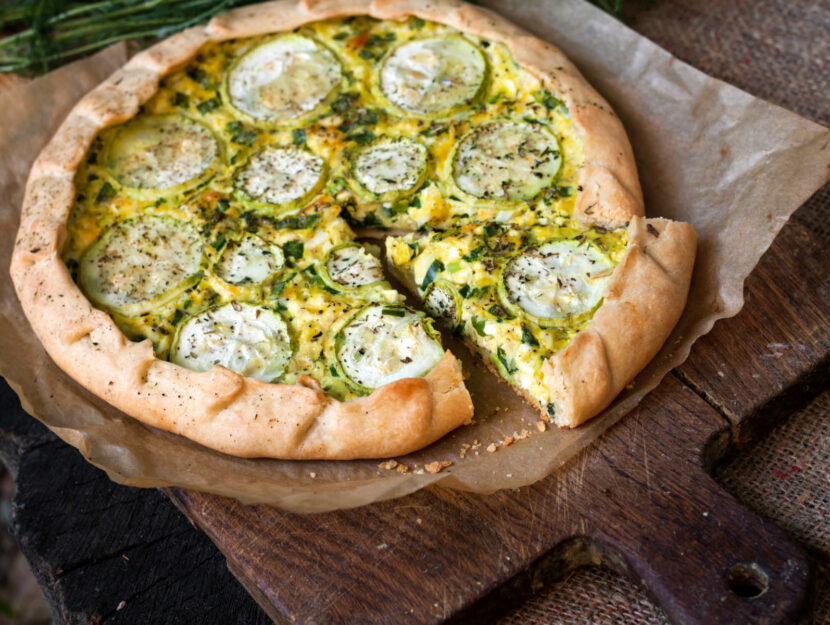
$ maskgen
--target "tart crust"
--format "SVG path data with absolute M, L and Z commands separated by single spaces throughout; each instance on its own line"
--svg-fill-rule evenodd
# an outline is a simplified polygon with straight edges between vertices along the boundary
M 585 161 L 580 174 L 575 216 L 585 225 L 618 227 L 630 221 L 630 249 L 613 276 L 605 302 L 588 329 L 544 365 L 553 395 L 565 409 L 560 425 L 575 425 L 600 411 L 658 350 L 683 310 L 694 257 L 694 232 L 690 225 L 648 220 L 661 233 L 653 242 L 643 219 L 643 202 L 631 147 L 617 117 L 560 51 L 489 11 L 453 0 L 279 0 L 237 9 L 215 18 L 206 26 L 192 27 L 138 54 L 77 104 L 31 167 L 11 269 L 18 296 L 33 329 L 54 361 L 79 383 L 123 411 L 149 425 L 180 434 L 206 446 L 236 456 L 293 459 L 337 459 L 378 458 L 404 454 L 423 447 L 471 419 L 473 408 L 457 359 L 448 352 L 424 378 L 402 379 L 375 390 L 371 395 L 344 403 L 327 396 L 312 378 L 303 378 L 295 385 L 269 384 L 240 376 L 218 365 L 208 372 L 191 371 L 155 358 L 151 342 L 130 343 L 106 313 L 92 307 L 76 286 L 60 256 L 74 194 L 74 175 L 98 131 L 136 116 L 140 105 L 154 94 L 162 77 L 188 64 L 204 43 L 291 30 L 307 22 L 362 13 L 376 18 L 398 20 L 413 15 L 508 45 L 516 62 L 538 76 L 566 104 L 583 141 Z

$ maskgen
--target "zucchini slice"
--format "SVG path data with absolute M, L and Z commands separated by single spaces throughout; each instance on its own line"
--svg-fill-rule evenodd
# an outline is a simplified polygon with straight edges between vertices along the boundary
M 594 245 L 584 240 L 580 241 L 570 239 L 549 241 L 537 247 L 529 249 L 512 258 L 501 270 L 498 288 L 504 306 L 514 314 L 523 316 L 537 323 L 541 327 L 554 327 L 587 320 L 600 304 L 605 287 L 613 271 L 613 265 L 607 256 Z
M 556 137 L 545 127 L 522 122 L 496 121 L 479 126 L 464 135 L 455 147 L 452 159 L 452 174 L 455 183 L 462 192 L 479 199 L 501 201 L 531 200 L 552 183 L 558 174 L 562 160 Z
M 237 190 L 247 199 L 264 204 L 280 206 L 284 210 L 300 207 L 313 197 L 324 183 L 325 163 L 322 158 L 306 150 L 296 147 L 286 147 L 268 146 L 251 156 L 248 160 L 235 174 L 234 183 Z
M 487 62 L 482 50 L 466 38 L 459 36 L 439 36 L 405 42 L 391 51 L 382 61 L 378 77 L 380 91 L 392 104 L 406 113 L 424 117 L 439 117 L 453 114 L 474 102 L 483 90 L 488 70 Z
M 351 170 L 353 178 L 361 188 L 356 191 L 379 201 L 392 201 L 412 193 L 422 184 L 427 174 L 427 148 L 422 144 L 407 137 L 381 139 L 359 150 L 354 157 Z
M 279 314 L 265 307 L 232 302 L 189 317 L 178 327 L 170 353 L 170 362 L 197 371 L 206 371 L 215 365 L 221 365 L 242 376 L 255 378 L 267 382 L 275 380 L 284 372 L 292 353 L 287 325 Z
M 203 259 L 202 246 L 197 229 L 189 223 L 168 217 L 152 215 L 143 215 L 111 224 L 90 246 L 81 258 L 79 270 L 79 283 L 90 300 L 102 308 L 131 316 L 152 310 L 168 302 L 199 281 Z
M 323 258 L 321 274 L 325 281 L 335 288 L 357 288 L 374 284 L 384 280 L 382 267 L 379 259 L 365 249 L 362 245 L 352 242 L 348 242 L 332 247 Z
M 438 279 L 429 285 L 424 295 L 424 304 L 425 308 L 430 315 L 447 320 L 453 327 L 460 323 L 461 319 L 462 300 L 456 287 L 451 283 L 442 279 Z
M 360 310 L 338 333 L 335 342 L 336 357 L 341 370 L 349 379 L 365 392 L 400 379 L 412 377 L 421 377 L 433 368 L 443 356 L 443 349 L 429 320 L 421 314 L 400 306 L 388 307 L 380 305 L 371 305 Z
M 211 131 L 200 123 L 179 115 L 156 115 L 135 118 L 118 128 L 105 148 L 103 163 L 114 180 L 124 187 L 137 190 L 170 190 L 174 191 L 192 186 L 213 174 L 220 155 L 218 143 Z
M 315 40 L 295 33 L 287 33 L 252 48 L 236 59 L 227 72 L 222 90 L 227 102 L 238 111 L 256 120 L 271 122 L 298 122 L 312 114 L 334 91 L 342 79 L 342 68 L 334 53 Z
M 282 249 L 278 246 L 270 244 L 256 235 L 245 233 L 239 241 L 231 240 L 226 244 L 219 259 L 214 265 L 214 273 L 220 278 L 231 285 L 259 284 L 265 281 L 284 266 L 285 259 Z

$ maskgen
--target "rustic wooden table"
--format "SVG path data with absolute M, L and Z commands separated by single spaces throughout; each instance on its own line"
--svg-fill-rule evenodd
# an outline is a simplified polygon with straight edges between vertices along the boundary
M 785 622 L 793 618 L 805 591 L 805 555 L 775 528 L 736 504 L 705 474 L 731 447 L 751 445 L 753 439 L 826 386 L 830 377 L 830 266 L 826 241 L 814 226 L 830 195 L 826 186 L 788 224 L 747 282 L 747 299 L 753 304 L 735 318 L 720 322 L 697 344 L 689 360 L 652 393 L 639 408 L 572 463 L 560 476 L 519 491 L 478 498 L 430 490 L 397 502 L 309 519 L 260 507 L 244 508 L 226 500 L 180 491 L 141 490 L 117 486 L 23 412 L 5 383 L 0 388 L 0 455 L 14 473 L 18 487 L 14 512 L 15 529 L 59 623 L 267 623 L 270 619 L 227 570 L 224 556 L 173 507 L 168 496 L 230 555 L 228 563 L 274 620 L 326 622 L 443 622 L 447 617 L 472 621 L 496 615 L 578 564 L 598 561 L 643 580 L 671 618 L 678 622 L 725 623 L 737 615 L 755 622 Z M 797 42 L 818 26 L 804 22 L 808 15 L 826 25 L 830 9 L 788 2 L 788 14 L 774 19 L 747 1 L 695 3 L 695 8 L 664 0 L 656 5 L 634 3 L 632 26 L 702 69 L 827 124 L 826 82 L 810 74 L 812 57 L 797 65 L 782 57 L 783 51 L 812 55 Z M 763 581 L 754 570 L 731 569 L 742 552 L 766 572 L 769 589 L 761 598 L 748 600 Z M 771 342 L 803 345 L 774 359 L 760 358 Z M 726 27 L 723 11 L 734 16 L 741 33 Z M 728 543 L 728 551 L 712 553 L 711 545 Z M 723 601 L 703 601 L 712 592 L 721 593 Z M 707 522 L 709 509 L 717 509 L 716 522 Z M 590 480 L 568 478 L 578 472 L 592 476 Z M 337 549 L 348 540 L 350 558 Z M 470 579 L 480 587 L 470 592 Z

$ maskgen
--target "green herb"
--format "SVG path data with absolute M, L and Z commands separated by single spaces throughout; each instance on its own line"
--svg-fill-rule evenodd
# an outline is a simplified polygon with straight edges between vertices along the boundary
M 284 218 L 280 220 L 275 220 L 269 217 L 264 218 L 270 221 L 276 229 L 285 229 L 300 230 L 314 227 L 321 218 L 319 214 L 315 213 L 311 213 L 311 214 L 292 216 Z
M 219 108 L 220 104 L 219 100 L 216 98 L 211 98 L 204 101 L 197 105 L 196 107 L 200 114 L 204 115 L 209 112 L 213 111 Z
M 175 326 L 176 325 L 184 318 L 185 314 L 182 310 L 178 309 L 176 309 L 173 316 L 172 321 L 171 319 L 171 324 Z
M 180 92 L 176 92 L 171 101 L 174 106 L 185 108 L 189 106 L 189 97 L 185 94 Z
M 552 402 L 548 402 L 547 405 L 547 412 L 549 416 L 554 416 L 555 412 L 555 406 Z
M 416 29 L 421 29 L 425 25 L 425 21 L 423 19 L 419 18 L 416 17 L 413 22 L 413 28 Z
M 514 360 L 508 360 L 507 356 L 502 347 L 500 345 L 497 350 L 497 357 L 506 372 L 511 375 L 518 370 Z
M 211 89 L 212 85 L 210 77 L 206 71 L 202 68 L 196 67 L 186 71 L 186 75 L 200 85 L 203 89 Z
M 225 212 L 229 209 L 230 205 L 230 201 L 226 198 L 222 198 L 217 201 L 216 206 L 217 210 L 221 212 Z
M 521 324 L 522 334 L 522 343 L 532 346 L 539 346 L 539 343 L 532 332 L 532 330 L 528 327 L 526 323 L 522 322 Z
M 479 287 L 471 288 L 468 284 L 464 284 L 459 290 L 459 294 L 465 299 L 471 298 L 481 294 L 486 291 L 487 287 Z
M 428 269 L 420 286 L 421 290 L 426 290 L 427 287 L 434 281 L 436 273 L 444 270 L 445 268 L 443 263 L 439 260 L 435 259 L 431 264 Z
M 96 199 L 97 202 L 105 202 L 115 197 L 116 195 L 116 190 L 109 182 L 105 182 L 100 189 Z
M 500 320 L 510 317 L 510 316 L 504 308 L 498 304 L 493 304 L 488 310 L 488 312 Z
M 340 31 L 332 36 L 333 39 L 339 41 L 346 39 L 350 36 L 348 31 Z
M 256 132 L 246 127 L 239 121 L 231 121 L 226 124 L 225 129 L 226 132 L 231 135 L 231 141 L 238 144 L 250 147 L 254 142 L 257 136 Z
M 411 202 L 411 206 L 413 206 L 417 208 L 421 208 L 421 201 L 420 196 L 415 196 Z
M 355 141 L 359 145 L 365 145 L 373 141 L 377 137 L 371 130 L 365 129 L 346 136 L 346 140 L 351 141 Z
M 369 211 L 365 216 L 362 221 L 362 225 L 365 227 L 372 227 L 377 228 L 383 230 L 388 229 L 383 223 L 377 216 L 374 211 Z
M 405 309 L 398 307 L 384 307 L 381 311 L 383 315 L 386 315 L 398 317 L 405 317 L 406 313 Z
M 353 105 L 355 101 L 359 98 L 359 94 L 351 92 L 340 94 L 331 104 L 332 111 L 339 114 L 343 114 L 349 111 Z
M 461 269 L 461 263 L 457 261 L 456 261 L 447 265 L 446 269 L 451 273 L 455 273 Z
M 304 145 L 306 142 L 306 136 L 305 129 L 300 128 L 296 128 L 291 130 L 292 137 L 292 141 L 293 145 L 298 146 Z
M 462 259 L 467 262 L 472 262 L 480 258 L 481 254 L 485 251 L 483 246 L 478 246 L 472 250 L 467 254 L 462 256 Z
M 486 321 L 483 319 L 479 319 L 474 315 L 471 319 L 471 323 L 476 332 L 480 336 L 486 336 L 485 329 Z
M 340 377 L 339 372 L 338 374 L 337 370 L 333 364 L 329 366 L 329 370 L 330 374 L 334 377 Z
M 209 245 L 218 251 L 225 243 L 226 239 L 224 234 L 219 232 L 213 242 Z
M 286 256 L 290 258 L 295 258 L 297 259 L 302 258 L 304 251 L 304 243 L 300 241 L 288 241 L 283 244 L 283 249 Z

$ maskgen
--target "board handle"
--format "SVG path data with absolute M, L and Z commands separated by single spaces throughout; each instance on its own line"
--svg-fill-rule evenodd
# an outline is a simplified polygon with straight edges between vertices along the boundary
M 774 525 L 748 509 L 723 490 L 704 469 L 701 455 L 684 461 L 672 454 L 651 454 L 644 475 L 627 471 L 605 489 L 604 495 L 612 501 L 621 492 L 617 505 L 602 508 L 603 518 L 591 518 L 594 538 L 604 547 L 612 550 L 608 563 L 618 563 L 634 579 L 641 582 L 676 625 L 782 625 L 796 622 L 804 607 L 809 584 L 809 565 L 805 551 Z

